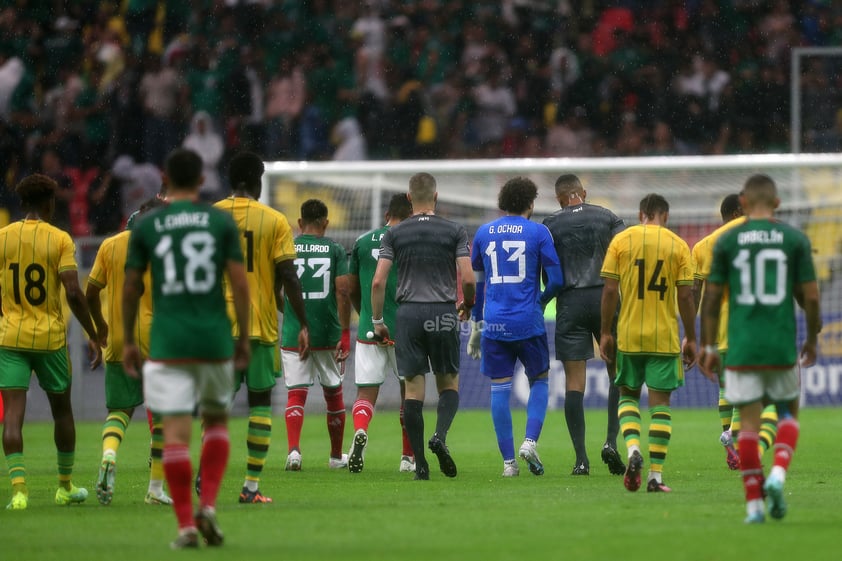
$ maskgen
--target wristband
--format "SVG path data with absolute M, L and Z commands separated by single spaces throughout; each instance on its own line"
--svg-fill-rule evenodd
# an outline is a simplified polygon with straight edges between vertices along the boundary
M 350 329 L 343 329 L 341 333 L 341 337 L 340 344 L 342 349 L 346 350 L 350 348 Z
M 384 319 L 382 317 L 378 319 L 376 319 L 372 316 L 371 320 L 373 325 L 384 325 L 385 323 Z
M 719 354 L 717 347 L 713 345 L 705 345 L 703 348 L 704 352 L 708 354 Z

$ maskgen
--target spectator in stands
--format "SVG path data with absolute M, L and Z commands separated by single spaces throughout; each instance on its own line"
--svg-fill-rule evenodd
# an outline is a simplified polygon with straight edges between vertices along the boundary
M 366 141 L 362 134 L 360 125 L 356 118 L 352 117 L 346 117 L 336 124 L 332 134 L 334 142 L 337 146 L 333 154 L 332 159 L 336 161 L 355 161 L 368 159 Z
M 179 144 L 181 121 L 184 117 L 183 110 L 187 101 L 187 89 L 184 80 L 171 65 L 162 65 L 159 56 L 148 54 L 144 61 L 145 70 L 140 82 L 139 87 L 144 113 L 144 155 L 146 160 L 158 166 L 162 165 L 167 154 Z
M 141 204 L 157 195 L 161 189 L 161 170 L 153 164 L 149 163 L 136 164 L 133 158 L 128 155 L 121 155 L 114 162 L 111 169 L 112 176 L 120 182 L 122 205 L 122 220 L 126 219 L 133 213 L 139 209 Z
M 40 157 L 40 173 L 49 177 L 56 182 L 55 199 L 55 208 L 52 215 L 51 224 L 69 233 L 71 229 L 70 212 L 70 205 L 74 195 L 71 178 L 65 171 L 61 156 L 55 148 L 49 147 L 43 151 Z
M 182 146 L 191 150 L 198 154 L 202 160 L 204 181 L 199 190 L 200 195 L 203 200 L 210 202 L 215 202 L 223 197 L 224 190 L 219 171 L 219 164 L 225 150 L 225 146 L 222 137 L 216 132 L 210 115 L 203 111 L 195 112 L 191 122 L 190 132 L 184 140 Z
M 276 73 L 267 87 L 266 98 L 265 128 L 266 130 L 264 155 L 270 159 L 292 159 L 293 155 L 297 153 L 298 136 L 297 131 L 298 121 L 307 98 L 306 79 L 303 71 L 294 54 L 282 56 Z
M 513 91 L 505 82 L 501 74 L 502 68 L 497 60 L 488 61 L 486 76 L 486 80 L 473 89 L 473 100 L 476 106 L 473 121 L 476 137 L 481 155 L 485 157 L 493 157 L 500 152 L 502 140 L 509 121 L 516 114 L 517 108 Z

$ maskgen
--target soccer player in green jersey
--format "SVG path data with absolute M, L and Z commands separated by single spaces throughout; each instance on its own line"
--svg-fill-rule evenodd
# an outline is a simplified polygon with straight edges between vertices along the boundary
M 695 310 L 692 291 L 693 277 L 692 259 L 688 245 L 677 235 L 666 228 L 669 214 L 669 203 L 659 194 L 649 194 L 641 200 L 639 210 L 640 224 L 628 228 L 614 237 L 609 245 L 601 272 L 605 280 L 601 305 L 600 354 L 606 362 L 616 362 L 616 383 L 620 388 L 618 415 L 628 454 L 628 462 L 624 479 L 625 488 L 634 492 L 640 487 L 643 462 L 640 439 L 641 428 L 640 399 L 643 383 L 648 387 L 649 412 L 651 419 L 649 430 L 649 453 L 650 467 L 647 479 L 647 492 L 670 492 L 670 488 L 663 483 L 662 470 L 667 454 L 672 431 L 670 401 L 671 393 L 685 383 L 680 354 L 689 369 L 696 362 Z M 687 339 L 680 345 L 676 308 Z M 615 337 L 612 329 L 617 306 L 622 297 L 622 301 Z
M 393 194 L 385 215 L 386 222 L 384 226 L 365 233 L 357 239 L 351 253 L 349 281 L 351 302 L 359 315 L 359 320 L 355 358 L 355 381 L 357 388 L 357 396 L 352 408 L 352 415 L 355 433 L 348 463 L 349 471 L 353 473 L 362 472 L 364 465 L 364 453 L 368 440 L 368 429 L 373 416 L 380 387 L 390 373 L 399 379 L 401 393 L 400 420 L 403 438 L 403 447 L 399 470 L 403 472 L 414 472 L 414 458 L 403 420 L 403 400 L 405 393 L 405 381 L 397 372 L 394 344 L 390 341 L 378 341 L 368 337 L 369 332 L 373 335 L 374 326 L 371 321 L 371 286 L 377 264 L 382 237 L 389 228 L 399 223 L 411 214 L 412 207 L 405 194 Z M 397 306 L 395 295 L 397 277 L 395 268 L 389 274 L 384 299 L 384 322 L 394 332 Z
M 304 408 L 310 387 L 317 381 L 321 385 L 327 408 L 327 424 L 330 441 L 329 467 L 333 469 L 347 468 L 347 454 L 343 454 L 343 436 L 346 416 L 342 390 L 344 362 L 349 357 L 350 341 L 350 303 L 348 281 L 348 263 L 344 247 L 324 235 L 329 223 L 327 206 L 321 200 L 311 199 L 302 203 L 299 224 L 302 234 L 295 238 L 295 249 L 297 257 L 294 261 L 301 284 L 309 327 L 310 354 L 306 361 L 302 359 L 299 339 L 300 325 L 293 312 L 288 293 L 284 295 L 284 315 L 281 340 L 282 358 L 285 383 L 288 391 L 285 415 L 288 443 L 288 456 L 284 468 L 289 471 L 300 471 L 302 461 L 300 439 L 304 418 Z
M 766 175 L 756 174 L 746 181 L 740 201 L 749 220 L 722 235 L 715 245 L 712 265 L 704 296 L 702 322 L 702 370 L 714 382 L 721 359 L 715 346 L 721 299 L 727 288 L 729 305 L 728 328 L 730 347 L 724 363 L 726 398 L 739 408 L 742 426 L 738 439 L 738 450 L 747 508 L 746 523 L 761 523 L 765 520 L 763 497 L 768 497 L 770 517 L 778 519 L 785 517 L 784 482 L 799 436 L 798 410 L 800 393 L 799 366 L 808 367 L 816 362 L 817 340 L 821 325 L 818 287 L 809 239 L 800 231 L 775 219 L 773 215 L 780 202 L 774 181 Z M 769 403 L 776 404 L 779 420 L 772 467 L 765 480 L 758 447 L 762 408 Z M 804 309 L 806 318 L 806 337 L 798 354 L 795 301 Z
M 246 327 L 251 343 L 251 359 L 247 371 L 236 373 L 236 392 L 244 380 L 247 388 L 249 414 L 246 444 L 248 452 L 245 481 L 238 501 L 242 503 L 271 503 L 272 499 L 262 494 L 258 487 L 270 444 L 272 425 L 271 395 L 276 379 L 280 374 L 280 365 L 277 309 L 282 301 L 281 289 L 287 297 L 300 327 L 298 335 L 299 358 L 306 359 L 309 352 L 309 334 L 301 287 L 293 261 L 296 257 L 291 226 L 283 214 L 259 202 L 264 164 L 256 153 L 242 152 L 233 157 L 229 165 L 229 177 L 233 190 L 233 195 L 218 202 L 213 206 L 232 215 L 240 233 L 240 244 L 244 254 L 251 304 L 251 321 Z M 241 326 L 236 323 L 231 304 L 228 311 L 233 320 L 233 337 L 238 337 Z M 227 292 L 230 305 L 232 296 Z
M 138 376 L 143 358 L 134 335 L 139 300 L 144 288 L 142 277 L 148 266 L 151 271 L 151 287 L 154 312 L 151 329 L 149 358 L 142 364 L 146 404 L 152 411 L 162 415 L 164 440 L 163 464 L 179 528 L 179 535 L 170 545 L 175 549 L 198 547 L 198 531 L 208 545 L 217 546 L 223 544 L 223 536 L 216 519 L 215 503 L 229 456 L 228 412 L 233 398 L 234 371 L 247 368 L 251 350 L 247 332 L 243 330 L 236 342 L 232 339 L 223 286 L 223 275 L 231 287 L 238 325 L 246 325 L 249 320 L 249 291 L 237 227 L 229 215 L 199 202 L 199 189 L 202 179 L 202 159 L 192 150 L 176 149 L 168 157 L 165 170 L 169 204 L 141 218 L 134 226 L 130 239 L 123 296 L 124 368 L 129 376 Z M 194 513 L 191 490 L 193 473 L 189 448 L 192 426 L 192 412 L 198 404 L 205 429 L 201 452 L 202 492 L 198 511 Z
M 721 226 L 695 244 L 692 253 L 695 268 L 694 279 L 694 298 L 696 309 L 700 310 L 701 297 L 705 281 L 710 272 L 714 245 L 721 235 L 731 229 L 745 222 L 744 214 L 737 194 L 732 194 L 725 197 L 720 206 L 720 212 L 723 222 Z M 724 372 L 720 368 L 719 377 L 719 397 L 718 408 L 722 431 L 719 439 L 726 451 L 726 463 L 731 470 L 739 470 L 739 459 L 734 443 L 738 436 L 740 428 L 740 418 L 738 409 L 725 399 Z M 771 446 L 775 439 L 777 423 L 777 412 L 773 403 L 763 410 L 759 441 L 761 456 Z M 718 351 L 723 358 L 727 355 L 728 345 L 727 323 L 728 319 L 728 303 L 726 294 L 722 301 L 717 340 Z
M 27 509 L 28 503 L 22 429 L 31 377 L 33 371 L 47 395 L 55 425 L 54 437 L 57 455 L 59 485 L 55 497 L 56 504 L 63 505 L 84 502 L 88 490 L 72 485 L 71 478 L 75 457 L 75 428 L 70 391 L 71 375 L 66 339 L 66 324 L 60 299 L 62 286 L 71 311 L 89 336 L 88 346 L 94 369 L 101 361 L 98 336 L 78 280 L 74 245 L 70 235 L 49 223 L 55 204 L 56 182 L 45 175 L 35 174 L 23 179 L 16 187 L 25 214 L 24 218 L 0 229 L 0 285 L 2 289 L 0 328 L 0 389 L 5 409 L 3 432 L 3 446 L 13 494 L 7 509 L 18 510 Z
M 89 275 L 86 291 L 86 299 L 99 336 L 100 345 L 104 348 L 106 405 L 108 412 L 102 430 L 102 458 L 96 485 L 97 498 L 101 504 L 108 505 L 112 501 L 115 481 L 117 453 L 135 409 L 143 403 L 143 390 L 141 381 L 126 375 L 122 363 L 123 340 L 122 321 L 122 290 L 125 280 L 125 266 L 129 243 L 130 231 L 125 231 L 107 238 L 102 242 Z M 172 500 L 163 492 L 162 437 L 162 420 L 156 413 L 152 418 L 152 441 L 150 447 L 150 478 L 145 503 L 172 505 Z M 149 333 L 152 317 L 151 292 L 145 291 L 142 297 L 142 305 L 135 328 L 135 338 L 139 342 L 142 355 L 149 356 Z M 158 198 L 153 198 L 141 207 L 138 216 L 164 203 Z M 105 300 L 107 320 L 103 313 L 102 296 Z M 144 284 L 149 285 L 148 273 L 144 275 Z

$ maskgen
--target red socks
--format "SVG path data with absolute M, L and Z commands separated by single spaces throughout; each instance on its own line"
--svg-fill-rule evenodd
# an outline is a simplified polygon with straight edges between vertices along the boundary
M 327 410 L 326 420 L 331 446 L 330 456 L 334 458 L 342 458 L 343 439 L 346 415 L 343 397 L 342 385 L 335 388 L 323 388 L 324 396 L 326 402 Z
M 201 453 L 202 489 L 200 504 L 204 506 L 215 507 L 215 503 L 228 461 L 230 450 L 230 441 L 227 427 L 219 425 L 205 429 Z
M 759 437 L 757 433 L 743 430 L 739 433 L 738 442 L 738 451 L 740 463 L 740 467 L 744 485 L 746 502 L 757 499 L 763 500 L 763 492 L 762 488 L 764 479 L 762 466 L 758 448 Z
M 178 445 L 165 445 L 163 452 L 163 466 L 178 523 L 179 529 L 194 527 L 192 495 L 192 467 L 188 445 Z M 203 480 L 203 492 L 204 490 L 204 478 Z
M 293 388 L 288 390 L 287 407 L 286 405 L 285 416 L 288 440 L 288 451 L 296 450 L 300 450 L 300 439 L 304 418 L 304 406 L 306 402 L 308 393 L 308 388 Z
M 786 471 L 791 461 L 799 436 L 800 430 L 800 426 L 797 420 L 791 417 L 778 421 L 778 430 L 774 446 L 774 460 L 773 465 L 782 467 Z
M 400 408 L 399 419 L 402 431 L 402 455 L 411 457 L 415 457 L 414 456 L 409 438 L 406 429 L 404 421 L 404 408 L 403 403 Z
M 362 429 L 368 432 L 368 428 L 374 413 L 374 406 L 370 401 L 362 399 L 357 399 L 353 405 L 352 410 L 353 423 L 355 432 L 360 429 Z

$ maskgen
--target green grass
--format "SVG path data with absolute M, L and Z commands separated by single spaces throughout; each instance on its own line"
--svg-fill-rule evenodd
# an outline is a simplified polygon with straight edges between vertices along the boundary
M 379 412 L 372 423 L 364 473 L 352 475 L 327 469 L 328 446 L 324 415 L 308 414 L 303 440 L 303 472 L 283 472 L 286 444 L 283 419 L 276 416 L 274 440 L 260 489 L 276 501 L 270 505 L 240 505 L 236 501 L 244 474 L 246 420 L 232 420 L 233 452 L 218 504 L 219 519 L 227 537 L 224 548 L 174 553 L 167 548 L 177 529 L 172 509 L 142 504 L 148 479 L 146 422 L 138 413 L 119 452 L 116 492 L 112 506 L 99 506 L 91 487 L 99 465 L 99 424 L 79 423 L 75 484 L 88 485 L 91 495 L 86 505 L 55 507 L 55 457 L 50 423 L 32 423 L 24 426 L 30 497 L 29 509 L 18 512 L 0 510 L 0 560 L 107 560 L 120 561 L 201 558 L 236 560 L 262 559 L 319 560 L 505 560 L 514 559 L 619 560 L 683 560 L 786 559 L 837 560 L 842 492 L 839 483 L 839 411 L 828 408 L 802 411 L 802 435 L 786 486 L 790 510 L 786 519 L 755 526 L 743 526 L 744 508 L 740 477 L 726 468 L 715 411 L 674 409 L 673 437 L 663 479 L 675 490 L 670 494 L 630 493 L 623 488 L 621 476 L 611 476 L 598 457 L 605 423 L 603 412 L 588 411 L 590 477 L 569 476 L 574 460 L 561 411 L 549 413 L 539 449 L 548 472 L 536 478 L 522 465 L 521 477 L 504 480 L 488 411 L 461 411 L 447 440 L 459 468 L 459 477 L 450 480 L 439 473 L 433 456 L 431 482 L 417 482 L 397 471 L 400 447 L 396 412 Z M 515 412 L 515 435 L 523 434 L 524 412 Z M 432 428 L 435 410 L 427 406 L 427 425 Z M 349 415 L 346 442 L 350 444 L 351 420 Z

